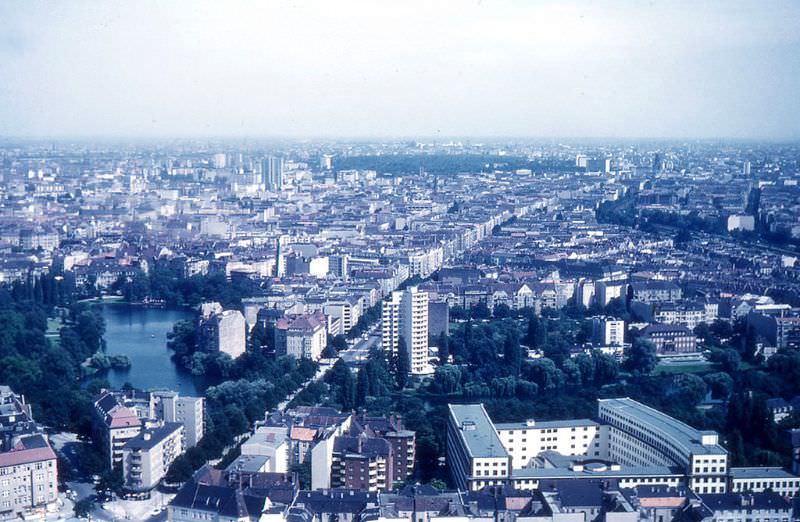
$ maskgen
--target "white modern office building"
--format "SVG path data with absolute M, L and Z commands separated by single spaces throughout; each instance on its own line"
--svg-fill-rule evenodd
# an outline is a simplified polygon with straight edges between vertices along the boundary
M 575 420 L 538 422 L 533 420 L 518 423 L 499 423 L 495 426 L 501 441 L 511 456 L 513 467 L 517 469 L 526 467 L 530 464 L 532 459 L 547 451 L 555 451 L 562 455 L 569 456 L 590 456 L 596 458 L 607 459 L 608 437 L 608 430 L 595 421 L 588 419 L 579 419 Z
M 512 458 L 504 446 L 495 428 L 482 404 L 461 405 L 457 404 L 449 404 L 449 420 L 447 430 L 447 463 L 457 487 L 463 490 L 478 490 L 485 486 L 507 484 L 512 468 Z
M 729 470 L 727 451 L 720 445 L 716 432 L 697 430 L 661 412 L 628 398 L 598 400 L 598 415 L 596 420 L 586 419 L 540 422 L 533 421 L 493 424 L 482 405 L 451 405 L 447 436 L 447 459 L 454 481 L 460 488 L 474 490 L 493 484 L 510 484 L 519 489 L 537 489 L 542 481 L 562 479 L 615 479 L 623 488 L 643 485 L 688 486 L 698 493 L 723 493 L 732 488 L 739 491 L 756 491 L 769 487 L 788 491 L 797 490 L 798 478 L 785 471 L 772 471 L 765 476 L 757 471 Z
M 711 431 L 699 431 L 659 411 L 628 398 L 598 400 L 598 419 L 612 427 L 609 434 L 609 458 L 623 465 L 632 466 L 679 466 L 686 474 L 688 486 L 698 493 L 723 493 L 727 491 L 727 452 L 719 443 L 718 433 Z

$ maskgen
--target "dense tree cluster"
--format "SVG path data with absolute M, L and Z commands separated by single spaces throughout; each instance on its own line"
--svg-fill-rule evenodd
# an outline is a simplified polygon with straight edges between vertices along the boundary
M 113 285 L 112 290 L 121 292 L 128 302 L 141 302 L 146 298 L 163 301 L 166 305 L 171 307 L 194 306 L 206 301 L 218 301 L 226 308 L 239 307 L 242 298 L 258 295 L 261 291 L 257 282 L 245 277 L 236 277 L 229 280 L 224 272 L 214 271 L 204 275 L 195 275 L 185 278 L 182 271 L 167 260 L 156 260 L 148 272 L 138 272 L 132 277 L 121 278 Z
M 53 275 L 47 275 L 0 288 L 0 383 L 10 386 L 15 392 L 23 394 L 32 403 L 37 420 L 47 425 L 86 434 L 90 434 L 91 395 L 79 385 L 83 376 L 81 364 L 91 358 L 104 347 L 103 338 L 105 327 L 101 316 L 86 305 L 77 304 L 74 300 L 77 293 L 71 280 Z M 48 333 L 48 321 L 61 326 L 60 330 L 54 328 Z
M 451 176 L 455 173 L 476 172 L 490 172 L 497 168 L 502 168 L 506 170 L 529 169 L 539 173 L 545 169 L 550 172 L 556 171 L 571 172 L 575 170 L 573 162 L 549 158 L 537 159 L 533 160 L 522 156 L 503 156 L 479 154 L 427 154 L 423 155 L 412 154 L 408 155 L 379 155 L 345 156 L 337 159 L 337 168 L 342 169 L 376 170 L 380 174 L 416 174 L 422 169 L 431 174 Z

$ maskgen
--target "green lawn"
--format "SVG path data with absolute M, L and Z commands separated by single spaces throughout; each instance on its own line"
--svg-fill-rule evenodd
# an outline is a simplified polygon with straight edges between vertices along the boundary
M 699 373 L 713 371 L 715 368 L 715 364 L 708 362 L 691 362 L 693 363 L 677 364 L 669 364 L 659 363 L 653 373 L 656 374 L 666 374 L 689 373 Z
M 49 340 L 52 345 L 57 346 L 59 342 L 59 334 L 60 330 L 63 325 L 63 321 L 59 318 L 48 318 L 47 325 L 47 330 L 45 333 L 45 337 Z
M 63 324 L 62 318 L 48 318 L 46 335 L 51 336 L 57 336 Z

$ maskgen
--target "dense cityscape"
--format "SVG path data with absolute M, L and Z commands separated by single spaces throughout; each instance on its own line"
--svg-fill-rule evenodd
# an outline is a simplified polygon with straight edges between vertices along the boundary
M 0 148 L 2 186 L 0 288 L 0 517 L 274 521 L 527 520 L 795 520 L 800 489 L 800 202 L 798 144 L 703 141 L 455 140 L 282 142 L 176 141 L 170 143 L 7 140 Z
M 1 0 L 0 19 L 0 522 L 800 522 L 800 31 L 800 2 L 789 0 L 402 0 Z

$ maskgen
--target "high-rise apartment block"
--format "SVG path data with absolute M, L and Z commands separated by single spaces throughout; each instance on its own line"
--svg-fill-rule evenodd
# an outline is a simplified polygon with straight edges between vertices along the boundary
M 167 423 L 181 423 L 184 427 L 184 444 L 185 448 L 194 447 L 202 439 L 204 432 L 204 398 L 200 397 L 180 396 L 177 392 L 169 391 L 157 391 L 151 393 L 151 401 L 154 405 L 155 417 Z
M 283 188 L 284 180 L 284 160 L 282 157 L 270 156 L 262 161 L 262 182 L 266 190 L 273 191 L 279 191 Z
M 607 347 L 614 346 L 622 346 L 624 342 L 625 324 L 624 320 L 607 317 L 594 317 L 592 320 L 592 341 L 594 345 Z
M 402 336 L 408 350 L 411 360 L 411 373 L 418 375 L 431 372 L 428 362 L 428 294 L 415 287 L 410 287 L 405 290 L 392 292 L 389 299 L 383 302 L 382 311 L 382 345 L 384 350 L 397 354 L 400 340 Z

